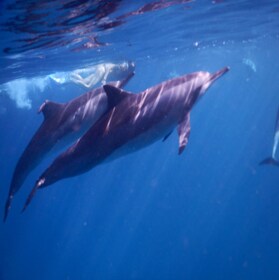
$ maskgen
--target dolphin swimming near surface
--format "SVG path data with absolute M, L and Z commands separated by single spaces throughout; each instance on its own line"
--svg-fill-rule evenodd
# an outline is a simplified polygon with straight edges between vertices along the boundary
M 39 109 L 39 112 L 42 112 L 45 119 L 27 146 L 16 165 L 10 186 L 8 197 L 6 201 L 4 216 L 4 222 L 6 219 L 11 206 L 11 202 L 15 194 L 20 188 L 29 174 L 43 159 L 50 150 L 55 146 L 61 149 L 63 147 L 68 146 L 81 136 L 91 125 L 95 123 L 98 119 L 107 109 L 108 105 L 106 92 L 105 94 L 103 87 L 101 87 L 90 91 L 66 103 L 56 103 L 46 100 Z M 121 81 L 109 83 L 117 87 L 123 87 L 131 79 L 135 72 L 131 72 Z
M 269 157 L 260 162 L 260 165 L 267 164 L 269 164 L 279 166 L 279 161 L 275 158 L 276 154 L 277 147 L 279 142 L 279 108 L 278 108 L 276 121 L 275 126 L 274 139 L 273 144 L 273 148 L 271 157 Z
M 179 138 L 179 154 L 182 153 L 188 141 L 190 133 L 190 111 L 197 101 L 205 92 L 213 82 L 229 70 L 227 66 L 213 74 L 206 72 L 196 72 L 166 81 L 137 94 L 132 94 L 110 85 L 105 85 L 104 88 L 107 94 L 110 110 L 106 113 L 79 139 L 70 147 L 53 161 L 53 162 L 38 179 L 25 204 L 23 210 L 24 211 L 32 199 L 37 189 L 49 186 L 62 179 L 79 175 L 88 171 L 101 163 L 106 162 L 135 151 L 147 146 L 160 139 L 166 139 L 176 126 Z

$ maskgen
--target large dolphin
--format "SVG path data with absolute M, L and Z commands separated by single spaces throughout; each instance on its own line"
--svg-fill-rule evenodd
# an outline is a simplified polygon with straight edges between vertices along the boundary
M 106 111 L 108 107 L 107 96 L 102 87 L 90 91 L 66 103 L 56 103 L 49 101 L 44 102 L 39 109 L 39 112 L 42 112 L 44 116 L 44 121 L 34 135 L 21 156 L 15 168 L 10 187 L 8 197 L 6 201 L 4 216 L 4 222 L 6 219 L 11 206 L 11 202 L 15 194 L 20 188 L 29 174 L 42 160 L 49 151 L 53 149 L 54 146 L 61 148 L 73 143 L 77 139 L 93 124 L 97 121 L 100 116 Z M 117 87 L 123 87 L 130 79 L 134 74 L 134 72 L 130 72 L 122 81 L 112 82 L 111 84 Z
M 268 157 L 259 163 L 261 164 L 259 165 L 268 164 L 279 166 L 279 162 L 276 158 L 276 152 L 279 141 L 279 108 L 278 108 L 276 121 L 275 124 L 274 138 L 273 142 L 273 146 L 272 155 L 269 157 Z
M 182 153 L 188 141 L 190 130 L 190 112 L 193 106 L 215 80 L 227 72 L 230 68 L 226 67 L 213 74 L 206 72 L 199 72 L 193 73 L 169 80 L 148 89 L 138 94 L 132 94 L 106 84 L 104 87 L 108 97 L 108 102 L 111 109 L 104 115 L 74 144 L 58 157 L 53 162 L 38 179 L 25 204 L 23 210 L 27 207 L 34 195 L 37 189 L 45 187 L 65 178 L 79 175 L 88 171 L 94 167 L 104 162 L 135 151 L 148 145 L 160 139 L 165 139 L 177 125 L 178 126 L 179 144 L 179 154 Z

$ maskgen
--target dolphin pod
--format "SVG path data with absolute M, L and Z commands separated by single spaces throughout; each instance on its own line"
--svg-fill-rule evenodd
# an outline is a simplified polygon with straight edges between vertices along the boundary
M 51 165 L 40 176 L 26 201 L 23 210 L 24 211 L 31 201 L 34 196 L 37 189 L 49 186 L 62 179 L 79 175 L 88 171 L 100 164 L 117 158 L 145 147 L 160 139 L 166 139 L 173 129 L 177 127 L 179 142 L 179 146 L 178 153 L 181 154 L 188 142 L 190 131 L 190 111 L 197 101 L 203 95 L 213 82 L 227 72 L 230 68 L 226 67 L 212 74 L 208 72 L 196 72 L 166 81 L 137 94 L 128 93 L 123 90 L 110 85 L 105 85 L 104 89 L 107 95 L 108 103 L 108 111 L 94 124 L 90 127 L 88 131 L 63 153 L 55 159 Z
M 276 154 L 277 147 L 279 142 L 279 108 L 278 108 L 276 121 L 275 124 L 274 138 L 273 143 L 273 147 L 272 154 L 271 156 L 266 158 L 259 163 L 261 165 L 268 164 L 272 165 L 279 166 L 279 161 L 275 158 Z
M 42 112 L 44 117 L 44 121 L 34 135 L 19 159 L 14 171 L 8 195 L 5 206 L 4 217 L 4 221 L 6 220 L 10 209 L 12 200 L 15 194 L 20 188 L 29 174 L 43 159 L 53 148 L 62 148 L 68 146 L 81 136 L 92 124 L 96 122 L 101 115 L 106 111 L 108 106 L 107 97 L 102 87 L 92 90 L 66 103 L 56 103 L 49 101 L 44 102 L 39 109 L 39 113 Z M 133 69 L 129 73 L 127 72 L 121 81 L 112 82 L 109 84 L 119 87 L 124 87 L 134 74 Z

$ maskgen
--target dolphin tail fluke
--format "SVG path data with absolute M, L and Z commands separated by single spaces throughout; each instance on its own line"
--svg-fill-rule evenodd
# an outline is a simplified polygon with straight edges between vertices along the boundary
M 13 198 L 13 194 L 9 194 L 9 195 L 6 201 L 4 215 L 3 222 L 6 222 L 7 217 L 10 209 L 11 207 L 11 202 Z
M 272 165 L 279 166 L 279 160 L 278 162 L 275 158 L 271 157 L 269 157 L 265 159 L 258 164 L 261 165 L 267 164 Z
M 44 185 L 45 179 L 43 178 L 41 179 L 39 179 L 36 183 L 34 187 L 30 193 L 21 212 L 22 214 L 26 209 L 27 207 L 30 203 L 34 196 L 36 192 L 40 187 Z

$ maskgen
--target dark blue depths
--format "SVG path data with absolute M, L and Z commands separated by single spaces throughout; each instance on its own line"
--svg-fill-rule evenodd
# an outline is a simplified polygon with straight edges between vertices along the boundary
M 258 166 L 259 162 L 271 153 L 275 119 L 279 102 L 279 91 L 278 74 L 279 68 L 278 39 L 268 38 L 249 43 L 237 42 L 227 46 L 208 46 L 202 49 L 177 50 L 173 55 L 156 57 L 156 52 L 149 58 L 129 52 L 136 64 L 136 75 L 126 89 L 136 92 L 170 77 L 173 73 L 182 74 L 198 70 L 214 71 L 229 64 L 231 72 L 214 84 L 194 109 L 191 115 L 191 134 L 189 143 L 182 155 L 178 156 L 178 139 L 175 131 L 165 142 L 159 142 L 145 149 L 110 163 L 99 166 L 85 175 L 61 181 L 46 189 L 40 190 L 27 211 L 21 215 L 20 211 L 27 196 L 37 177 L 51 159 L 47 160 L 34 171 L 16 197 L 7 224 L 0 224 L 0 279 L 7 280 L 24 278 L 33 279 L 228 279 L 278 279 L 279 239 L 279 169 L 271 166 Z M 57 100 L 65 98 L 65 92 L 52 86 L 53 91 L 41 96 L 34 96 L 32 110 L 17 109 L 7 97 L 2 96 L 3 112 L 0 118 L 1 137 L 0 160 L 1 172 L 0 205 L 3 210 L 13 168 L 20 154 L 31 136 L 41 122 L 41 116 L 35 115 L 36 109 L 46 97 Z M 75 97 L 79 89 L 69 86 L 67 98 Z

